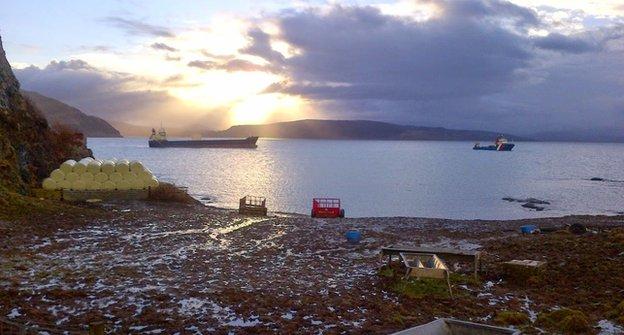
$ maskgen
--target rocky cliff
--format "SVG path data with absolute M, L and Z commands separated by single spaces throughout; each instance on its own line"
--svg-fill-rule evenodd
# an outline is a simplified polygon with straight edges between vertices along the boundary
M 59 166 L 62 161 L 71 158 L 78 158 L 90 156 L 91 152 L 85 146 L 83 136 L 67 129 L 51 129 L 45 119 L 32 104 L 25 99 L 20 92 L 20 85 L 15 77 L 5 54 L 0 36 L 0 188 L 23 193 L 27 193 L 30 188 L 38 185 L 43 178 L 48 175 L 51 170 Z
M 103 119 L 83 113 L 81 110 L 57 100 L 40 94 L 36 92 L 22 90 L 22 94 L 33 103 L 51 125 L 60 124 L 64 125 L 89 137 L 122 137 L 119 131 Z

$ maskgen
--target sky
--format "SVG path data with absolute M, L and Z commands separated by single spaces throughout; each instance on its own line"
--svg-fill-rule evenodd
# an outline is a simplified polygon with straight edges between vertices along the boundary
M 4 47 L 23 89 L 36 91 L 108 120 L 146 126 L 164 124 L 177 128 L 220 129 L 237 124 L 251 124 L 307 118 L 376 120 L 404 124 L 501 131 L 524 135 L 548 132 L 624 132 L 624 1 L 469 0 L 325 1 L 135 1 L 40 1 L 7 1 L 0 12 L 0 33 Z

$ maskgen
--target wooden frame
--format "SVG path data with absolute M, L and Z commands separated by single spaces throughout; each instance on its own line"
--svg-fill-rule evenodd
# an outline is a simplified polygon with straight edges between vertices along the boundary
M 418 278 L 425 278 L 442 279 L 446 280 L 450 295 L 453 297 L 450 281 L 450 272 L 446 264 L 435 254 L 419 253 L 414 253 L 410 252 L 406 253 L 402 253 L 399 254 L 402 261 L 406 268 L 405 278 L 415 277 Z
M 471 261 L 474 265 L 474 275 L 475 279 L 478 279 L 478 271 L 481 270 L 481 261 L 482 251 L 470 251 L 457 249 L 408 246 L 392 245 L 390 246 L 382 247 L 381 252 L 383 256 L 388 256 L 389 265 L 392 261 L 392 257 L 396 255 L 398 256 L 401 252 L 408 253 L 423 253 L 434 254 L 446 261 L 454 259 L 465 261 Z

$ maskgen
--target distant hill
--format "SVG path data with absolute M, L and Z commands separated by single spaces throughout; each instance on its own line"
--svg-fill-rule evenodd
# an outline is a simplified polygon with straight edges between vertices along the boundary
M 34 104 L 39 109 L 50 124 L 58 123 L 69 127 L 83 134 L 88 137 L 122 137 L 119 131 L 103 119 L 93 116 L 88 115 L 76 108 L 68 105 L 55 99 L 47 97 L 35 92 L 22 90 L 22 94 Z
M 212 137 L 238 137 L 255 136 L 275 138 L 338 139 L 387 140 L 449 140 L 492 141 L 501 133 L 484 131 L 447 129 L 439 127 L 422 127 L 373 121 L 357 120 L 298 120 L 300 121 L 283 122 L 261 125 L 243 125 L 233 126 L 226 130 L 206 132 L 202 135 Z M 507 134 L 502 134 L 511 140 L 524 140 L 520 137 Z

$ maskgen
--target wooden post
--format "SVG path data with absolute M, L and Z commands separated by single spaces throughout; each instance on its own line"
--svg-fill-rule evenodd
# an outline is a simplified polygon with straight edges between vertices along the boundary
M 103 322 L 94 322 L 89 324 L 89 335 L 104 335 L 105 333 L 105 326 Z

